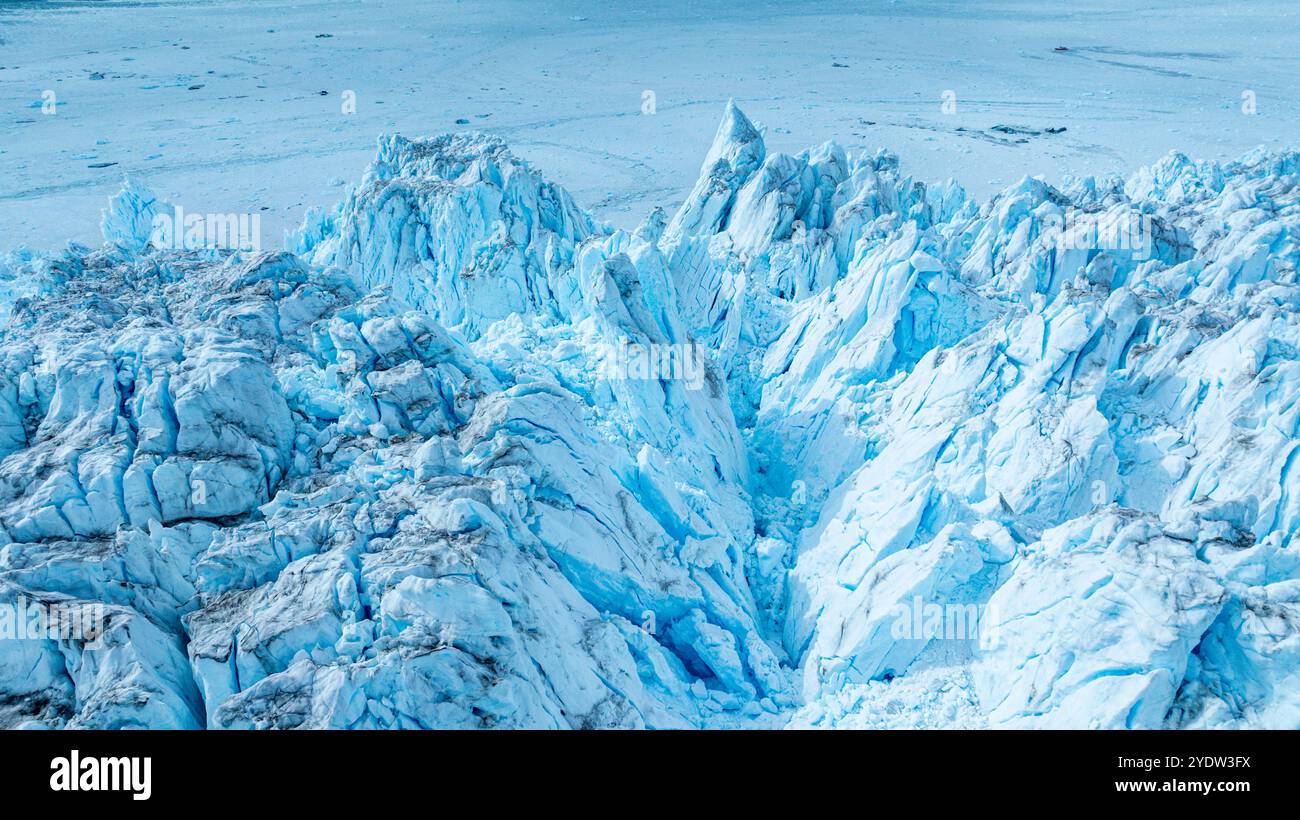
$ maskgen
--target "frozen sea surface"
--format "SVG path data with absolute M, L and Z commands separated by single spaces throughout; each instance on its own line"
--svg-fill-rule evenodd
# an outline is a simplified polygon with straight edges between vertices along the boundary
M 835 137 L 851 150 L 888 147 L 932 179 L 953 178 L 982 198 L 1029 173 L 1057 182 L 1067 173 L 1132 172 L 1175 148 L 1206 159 L 1231 159 L 1260 144 L 1275 146 L 1293 140 L 1300 122 L 1300 9 L 1290 2 L 1240 2 L 1085 0 L 1070 3 L 901 1 L 696 3 L 512 2 L 393 0 L 310 2 L 204 0 L 197 2 L 0 3 L 0 247 L 57 248 L 69 239 L 95 240 L 101 203 L 129 172 L 192 212 L 261 212 L 269 247 L 311 206 L 329 206 L 372 154 L 375 134 L 386 131 L 415 135 L 474 129 L 499 135 L 606 221 L 630 229 L 656 205 L 674 208 L 687 195 L 720 106 L 732 96 L 769 129 L 770 147 L 789 152 Z M 37 104 L 48 89 L 57 95 L 57 115 L 43 117 Z M 356 114 L 341 114 L 344 91 L 356 92 Z M 1241 112 L 1245 91 L 1255 94 L 1257 116 Z M 654 92 L 655 115 L 642 114 L 644 92 Z M 1038 131 L 1037 135 L 988 131 L 996 125 Z

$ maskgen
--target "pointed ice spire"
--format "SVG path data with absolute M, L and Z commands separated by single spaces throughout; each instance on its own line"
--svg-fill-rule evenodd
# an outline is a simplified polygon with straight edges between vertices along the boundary
M 728 103 L 711 147 L 701 167 L 701 174 L 694 188 L 673 218 L 666 232 L 667 236 L 706 234 L 715 233 L 725 227 L 728 213 L 736 192 L 761 165 L 765 156 L 765 148 L 761 133 L 731 99 Z
M 733 171 L 746 177 L 760 166 L 765 156 L 765 147 L 761 133 L 738 107 L 733 97 L 728 102 L 710 149 L 701 168 L 701 175 L 708 174 L 719 159 L 725 159 Z

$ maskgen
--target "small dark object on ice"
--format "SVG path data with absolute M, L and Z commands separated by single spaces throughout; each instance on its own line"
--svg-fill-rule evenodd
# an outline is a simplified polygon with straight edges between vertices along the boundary
M 1062 126 L 1060 127 L 1050 127 L 1045 129 L 1045 133 L 1052 134 L 1057 134 L 1065 132 L 1067 129 L 1067 127 Z
M 465 125 L 470 124 L 470 120 L 463 118 L 459 118 L 455 120 L 455 124 L 460 125 Z
M 325 90 L 322 90 L 317 93 L 321 96 L 328 96 L 329 92 Z
M 105 162 L 101 163 L 94 163 L 87 166 L 88 168 L 95 169 L 110 167 L 119 164 L 116 162 Z
M 847 68 L 851 66 L 837 62 L 832 62 L 832 67 L 841 68 Z
M 323 39 L 332 38 L 332 34 L 323 33 L 315 35 L 315 39 Z
M 1056 52 L 1064 52 L 1069 51 L 1068 47 L 1062 46 L 1058 46 L 1053 49 Z
M 1021 135 L 1036 136 L 1042 133 L 1037 130 L 1025 127 L 1004 125 L 995 125 L 988 130 L 1011 135 Z
M 187 91 L 188 90 L 192 91 L 201 89 L 204 86 L 201 84 L 196 84 L 188 87 Z

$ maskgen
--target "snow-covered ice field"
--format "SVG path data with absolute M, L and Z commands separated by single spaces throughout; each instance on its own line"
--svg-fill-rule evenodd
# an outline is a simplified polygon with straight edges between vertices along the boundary
M 1198 159 L 1230 159 L 1259 144 L 1277 147 L 1295 139 L 1300 125 L 1300 8 L 1293 2 L 1077 0 L 746 2 L 522 2 L 474 0 L 180 0 L 176 2 L 0 2 L 0 248 L 50 248 L 97 238 L 100 209 L 126 173 L 139 176 L 161 195 L 196 212 L 261 211 L 268 245 L 278 246 L 282 230 L 299 224 L 305 206 L 330 206 L 371 157 L 380 131 L 414 136 L 473 129 L 497 134 L 604 220 L 631 228 L 656 204 L 674 208 L 689 190 L 723 102 L 734 96 L 767 131 L 770 148 L 790 152 L 834 138 L 850 149 L 890 147 L 924 180 L 956 179 L 980 199 L 1028 173 L 1055 183 L 1066 173 L 1131 172 L 1176 148 Z M 1025 137 L 987 130 L 998 125 L 1066 131 Z M 56 93 L 57 114 L 44 117 L 39 103 L 47 89 Z M 356 92 L 356 114 L 342 115 L 342 93 Z M 1255 92 L 1257 116 L 1242 113 L 1244 91 Z M 642 114 L 645 91 L 654 93 L 654 116 Z M 945 92 L 952 92 L 956 113 L 944 114 Z

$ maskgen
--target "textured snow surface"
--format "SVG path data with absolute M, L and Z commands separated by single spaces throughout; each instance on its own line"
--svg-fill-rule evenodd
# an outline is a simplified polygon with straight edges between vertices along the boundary
M 332 212 L 311 211 L 280 253 L 157 250 L 147 243 L 152 219 L 172 207 L 132 181 L 104 212 L 102 248 L 0 257 L 0 602 L 103 603 L 108 621 L 102 638 L 0 639 L 0 725 L 68 727 L 596 727 L 790 726 L 1300 727 L 1300 473 L 1299 154 L 1256 154 L 1223 166 L 1173 154 L 1130 178 L 1073 179 L 1061 191 L 1028 177 L 981 206 L 957 186 L 918 183 L 887 152 L 851 156 L 832 142 L 794 156 L 766 151 L 762 130 L 729 105 L 692 193 L 674 215 L 656 211 L 633 233 L 603 225 L 494 137 L 461 133 L 423 141 L 385 136 L 367 173 Z M 610 349 L 697 350 L 706 355 L 700 380 L 608 368 Z M 1148 246 L 1062 241 L 1059 227 L 1107 218 L 1141 224 Z

